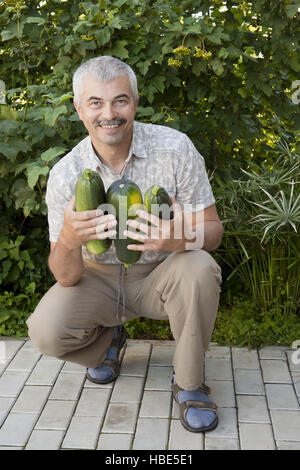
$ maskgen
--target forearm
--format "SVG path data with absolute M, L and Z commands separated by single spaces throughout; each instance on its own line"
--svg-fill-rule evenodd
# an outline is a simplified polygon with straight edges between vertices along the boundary
M 75 285 L 80 279 L 83 273 L 84 269 L 84 265 L 81 251 L 81 247 L 69 248 L 67 244 L 63 241 L 63 237 L 60 237 L 54 248 L 51 251 L 48 261 L 49 267 L 55 278 L 61 285 L 65 287 L 69 287 Z
M 217 249 L 221 243 L 224 230 L 221 222 L 217 221 L 206 221 L 200 223 L 194 227 L 192 232 L 193 238 L 186 239 L 185 244 L 186 250 L 192 250 L 203 249 L 208 252 Z
M 204 240 L 203 249 L 207 251 L 212 251 L 217 249 L 221 243 L 224 230 L 223 227 L 222 223 L 217 221 L 207 221 L 204 225 Z

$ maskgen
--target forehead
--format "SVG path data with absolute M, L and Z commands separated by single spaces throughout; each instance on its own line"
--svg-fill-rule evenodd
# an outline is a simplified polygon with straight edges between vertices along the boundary
M 88 75 L 83 79 L 82 86 L 82 96 L 86 101 L 92 96 L 105 100 L 109 100 L 119 95 L 124 93 L 131 97 L 133 96 L 129 80 L 127 76 L 125 75 L 116 78 L 110 81 L 106 82 L 100 80 L 96 77 L 92 75 Z

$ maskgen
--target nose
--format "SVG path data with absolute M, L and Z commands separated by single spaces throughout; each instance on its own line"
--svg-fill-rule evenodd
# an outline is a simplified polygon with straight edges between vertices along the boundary
M 101 119 L 104 120 L 110 121 L 114 119 L 116 116 L 113 107 L 112 103 L 107 102 L 102 108 L 101 113 Z

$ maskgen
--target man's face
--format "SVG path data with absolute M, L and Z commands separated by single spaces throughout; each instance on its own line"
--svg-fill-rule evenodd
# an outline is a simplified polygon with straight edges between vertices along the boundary
M 129 145 L 131 140 L 132 135 L 133 123 L 138 102 L 134 100 L 128 77 L 124 75 L 109 82 L 104 82 L 91 75 L 84 78 L 82 91 L 80 99 L 80 103 L 74 103 L 76 109 L 80 118 L 83 122 L 91 137 L 93 143 L 96 148 L 104 145 L 109 146 L 114 146 L 122 144 Z

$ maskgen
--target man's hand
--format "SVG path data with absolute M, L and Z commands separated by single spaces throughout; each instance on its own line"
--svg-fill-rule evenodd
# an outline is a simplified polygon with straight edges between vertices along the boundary
M 127 224 L 128 226 L 140 231 L 140 233 L 129 230 L 126 230 L 122 233 L 127 237 L 142 242 L 142 244 L 135 244 L 126 246 L 129 250 L 146 251 L 159 251 L 176 252 L 185 251 L 185 242 L 180 235 L 182 231 L 183 221 L 183 214 L 180 205 L 176 201 L 174 197 L 170 196 L 173 203 L 172 208 L 174 215 L 173 220 L 165 220 L 158 217 L 145 211 L 140 210 L 136 211 L 138 218 L 134 220 L 127 220 Z M 142 218 L 145 222 L 141 222 Z
M 75 197 L 74 195 L 64 209 L 64 224 L 60 236 L 60 240 L 70 249 L 75 249 L 82 246 L 88 241 L 98 239 L 100 240 L 112 237 L 116 234 L 116 230 L 111 229 L 117 225 L 117 220 L 113 214 L 106 215 L 99 209 L 76 212 L 75 207 Z

